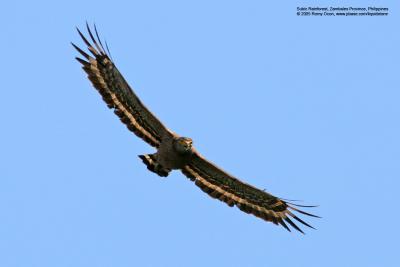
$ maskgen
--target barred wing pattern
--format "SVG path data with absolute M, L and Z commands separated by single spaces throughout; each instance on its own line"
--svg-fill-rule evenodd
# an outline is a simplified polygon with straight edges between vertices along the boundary
M 125 80 L 112 61 L 103 46 L 95 26 L 95 30 L 97 41 L 94 37 L 88 25 L 86 25 L 92 44 L 87 40 L 81 32 L 77 29 L 79 34 L 87 46 L 92 55 L 88 54 L 73 43 L 74 48 L 87 60 L 77 57 L 75 58 L 83 65 L 83 69 L 87 74 L 93 85 L 101 95 L 103 99 L 107 104 L 127 127 L 131 131 L 151 145 L 158 148 L 163 138 L 167 137 L 172 137 L 173 133 L 169 130 L 144 106 Z
M 312 206 L 299 205 L 287 202 L 241 181 L 225 172 L 204 158 L 196 152 L 191 163 L 185 166 L 182 170 L 183 174 L 193 181 L 203 191 L 212 197 L 221 200 L 231 207 L 235 205 L 241 210 L 278 225 L 281 225 L 289 231 L 291 230 L 284 221 L 300 232 L 305 233 L 290 219 L 293 218 L 307 227 L 314 228 L 295 215 L 292 211 L 298 212 L 302 214 L 314 217 L 318 216 L 305 212 L 295 207 L 316 207 Z

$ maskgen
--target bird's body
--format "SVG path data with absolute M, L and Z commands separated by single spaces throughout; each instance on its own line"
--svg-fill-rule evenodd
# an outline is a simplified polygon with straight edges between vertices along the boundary
M 162 140 L 156 154 L 148 155 L 139 155 L 143 162 L 147 165 L 148 169 L 156 173 L 161 176 L 166 177 L 171 170 L 181 169 L 185 166 L 190 163 L 194 154 L 194 149 L 192 146 L 192 139 L 185 137 L 178 137 L 175 133 L 173 138 L 166 138 Z
M 158 162 L 163 166 L 169 169 L 174 169 L 174 170 L 182 168 L 190 162 L 193 153 L 193 149 L 191 143 L 191 139 L 184 137 L 177 137 L 173 139 L 168 139 L 162 142 L 156 154 Z M 188 150 L 184 151 L 177 150 L 178 142 L 186 142 L 187 139 L 189 143 L 188 146 Z
M 145 107 L 118 70 L 106 52 L 95 29 L 97 41 L 93 34 L 87 25 L 88 32 L 93 43 L 89 42 L 78 29 L 78 31 L 92 55 L 88 54 L 75 45 L 72 44 L 85 59 L 76 58 L 82 65 L 92 83 L 107 104 L 127 127 L 132 132 L 158 150 L 153 154 L 139 155 L 149 170 L 156 173 L 160 176 L 165 177 L 173 170 L 179 170 L 199 187 L 203 191 L 212 197 L 220 200 L 231 206 L 236 206 L 241 210 L 273 223 L 281 225 L 290 231 L 287 223 L 298 231 L 303 232 L 291 219 L 292 218 L 305 225 L 312 228 L 310 225 L 295 215 L 292 211 L 298 212 L 304 215 L 319 217 L 296 208 L 300 207 L 308 207 L 287 202 L 266 192 L 243 182 L 219 168 L 199 154 L 192 146 L 192 139 L 179 136 L 167 128 Z

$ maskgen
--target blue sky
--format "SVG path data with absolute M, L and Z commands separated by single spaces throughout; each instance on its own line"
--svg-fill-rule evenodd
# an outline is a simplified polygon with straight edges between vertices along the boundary
M 399 215 L 397 210 L 400 169 L 400 97 L 399 6 L 393 1 L 378 1 L 380 6 L 391 8 L 389 17 L 336 18 L 298 17 L 294 13 L 298 5 L 316 5 L 314 1 L 267 4 L 263 1 L 150 1 L 93 1 L 77 2 L 14 1 L 2 4 L 1 26 L 2 76 L 2 103 L 0 107 L 0 266 L 274 266 L 398 266 Z M 107 108 L 74 59 L 77 54 L 70 45 L 71 41 L 83 46 L 74 26 L 83 28 L 86 20 L 96 23 L 102 36 L 107 39 L 114 61 L 146 105 L 170 128 L 181 135 L 192 137 L 196 147 L 202 154 L 232 174 L 277 196 L 321 205 L 312 211 L 324 219 L 306 219 L 319 230 L 306 229 L 306 235 L 286 231 L 210 198 L 177 171 L 164 180 L 148 171 L 136 155 L 153 152 L 152 148 L 131 134 Z M 366 6 L 374 2 L 350 1 L 346 5 Z M 320 5 L 338 4 L 336 1 L 321 1 Z

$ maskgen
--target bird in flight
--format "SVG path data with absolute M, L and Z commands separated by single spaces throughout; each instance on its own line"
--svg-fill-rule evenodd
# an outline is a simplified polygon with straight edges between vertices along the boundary
M 236 206 L 242 211 L 281 226 L 291 232 L 287 224 L 304 234 L 302 230 L 292 219 L 308 227 L 314 228 L 297 216 L 296 212 L 308 216 L 319 217 L 299 209 L 303 207 L 316 207 L 295 204 L 283 199 L 274 196 L 242 181 L 229 174 L 206 159 L 194 148 L 192 139 L 187 137 L 181 137 L 164 126 L 157 117 L 150 112 L 137 96 L 112 61 L 107 44 L 105 50 L 95 26 L 94 27 L 95 38 L 90 27 L 86 24 L 90 42 L 77 27 L 78 32 L 91 54 L 87 53 L 72 43 L 73 46 L 84 58 L 76 57 L 88 77 L 107 105 L 133 133 L 155 148 L 157 152 L 153 154 L 138 155 L 148 169 L 162 177 L 167 177 L 172 170 L 179 170 L 202 190 L 210 196 L 224 202 L 231 207 Z

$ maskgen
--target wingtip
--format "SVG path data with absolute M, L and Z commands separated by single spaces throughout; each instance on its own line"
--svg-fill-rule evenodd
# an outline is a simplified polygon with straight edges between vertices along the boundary
M 77 27 L 79 26 L 74 27 L 76 28 L 77 32 L 81 35 L 83 35 L 79 28 Z
M 320 206 L 318 205 L 302 205 L 289 202 L 286 202 L 287 204 L 299 207 L 311 208 L 315 208 Z
M 88 60 L 90 59 L 90 56 L 85 52 L 73 43 L 71 41 L 71 45 L 83 56 Z
M 83 65 L 86 66 L 90 63 L 78 57 L 75 57 L 76 60 Z
M 279 224 L 283 226 L 287 231 L 291 232 L 290 228 L 289 228 L 285 222 L 281 219 L 279 220 Z
M 302 233 L 302 234 L 306 234 L 301 230 L 303 229 L 299 228 L 292 220 L 291 221 L 289 217 L 286 217 L 285 220 L 287 222 L 294 228 L 298 231 Z
M 289 208 L 295 211 L 305 215 L 317 218 L 323 218 L 321 217 L 320 216 L 309 213 L 294 207 L 290 205 L 288 205 L 288 209 Z

